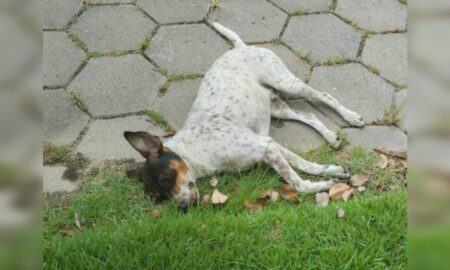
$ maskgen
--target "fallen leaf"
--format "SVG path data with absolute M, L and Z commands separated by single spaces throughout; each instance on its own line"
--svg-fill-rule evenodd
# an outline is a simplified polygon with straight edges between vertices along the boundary
M 366 184 L 369 179 L 369 175 L 367 174 L 355 174 L 357 175 L 353 175 L 350 180 L 351 181 L 351 185 L 355 187 L 358 187 L 363 185 Z
M 176 133 L 174 132 L 176 131 L 168 130 L 164 132 L 162 136 L 162 137 L 166 138 L 174 136 Z
M 72 237 L 73 235 L 73 231 L 68 229 L 60 229 L 58 232 L 63 235 L 66 236 Z
M 383 186 L 383 182 L 379 180 L 377 180 L 377 182 L 375 184 L 375 190 L 376 192 L 380 192 L 382 190 Z
M 337 216 L 340 218 L 344 217 L 345 215 L 345 211 L 341 208 L 339 208 L 337 212 Z
M 402 160 L 400 161 L 402 166 L 406 169 L 408 168 L 408 165 L 406 160 Z
M 407 152 L 405 151 L 400 151 L 398 152 L 393 152 L 392 155 L 393 156 L 400 159 L 406 160 L 407 158 Z
M 262 204 L 260 205 L 264 205 L 267 201 L 271 199 L 271 194 L 272 190 L 268 189 L 269 190 L 264 190 L 259 196 L 257 199 L 257 203 Z
M 153 210 L 152 212 L 152 216 L 157 218 L 161 217 L 161 214 L 159 210 Z
M 244 203 L 245 208 L 250 212 L 253 213 L 253 212 L 257 212 L 262 210 L 262 206 L 261 204 L 256 202 L 252 202 L 248 200 L 245 200 Z
M 364 192 L 366 189 L 366 187 L 364 186 L 359 186 L 358 188 L 357 186 L 357 191 L 360 192 Z
M 202 198 L 202 199 L 201 203 L 204 204 L 205 204 L 209 203 L 210 197 L 210 195 L 209 194 L 205 194 Z
M 282 198 L 292 203 L 297 204 L 300 202 L 298 196 L 297 190 L 291 186 L 289 185 L 283 184 L 280 190 L 280 194 Z
M 148 122 L 154 125 L 158 124 L 157 123 L 152 117 L 149 117 L 145 120 Z
M 75 225 L 81 232 L 82 230 L 82 228 L 81 223 L 79 219 L 79 217 L 77 213 L 75 213 L 75 218 L 74 216 L 75 221 Z
M 351 154 L 347 152 L 340 152 L 337 154 L 337 158 L 342 161 L 350 161 L 351 159 Z
M 271 201 L 274 202 L 278 201 L 280 194 L 279 196 L 279 192 L 275 191 L 272 190 L 270 197 L 271 195 Z
M 211 202 L 214 204 L 221 204 L 225 203 L 228 198 L 229 197 L 225 195 L 220 192 L 216 189 L 214 189 L 214 190 L 211 197 Z
M 327 192 L 323 192 L 319 193 L 316 193 L 315 196 L 316 202 L 319 207 L 324 207 L 328 205 L 329 201 L 329 197 Z
M 380 153 L 382 154 L 389 155 L 389 150 L 385 149 L 387 148 L 383 146 L 379 146 L 373 149 L 375 150 L 375 151 Z
M 342 199 L 345 201 L 346 201 L 350 198 L 352 194 L 355 190 L 356 189 L 351 188 L 351 189 L 344 191 L 342 195 Z
M 215 188 L 216 186 L 217 188 L 218 183 L 218 179 L 215 175 L 209 182 L 211 186 Z
M 391 168 L 395 168 L 397 167 L 397 163 L 396 160 L 392 159 L 389 159 L 388 163 L 388 167 Z
M 386 155 L 382 154 L 379 155 L 379 160 L 376 166 L 381 169 L 383 169 L 387 167 L 388 163 L 388 159 Z
M 332 199 L 337 199 L 341 198 L 343 194 L 345 191 L 350 189 L 351 187 L 343 183 L 337 183 L 332 186 L 331 187 L 329 191 L 329 197 Z

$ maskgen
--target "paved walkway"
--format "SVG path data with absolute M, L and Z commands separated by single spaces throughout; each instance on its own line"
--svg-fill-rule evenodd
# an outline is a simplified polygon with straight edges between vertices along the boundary
M 122 137 L 123 130 L 145 130 L 162 136 L 165 128 L 146 122 L 148 108 L 161 113 L 171 127 L 176 130 L 180 128 L 195 97 L 202 76 L 215 59 L 231 48 L 230 43 L 215 32 L 207 21 L 216 20 L 238 33 L 245 42 L 272 49 L 286 64 L 291 71 L 317 89 L 329 92 L 350 108 L 360 113 L 368 125 L 362 129 L 351 128 L 333 111 L 321 104 L 299 100 L 290 101 L 291 106 L 300 110 L 314 113 L 329 127 L 335 130 L 342 128 L 353 144 L 361 144 L 369 148 L 383 145 L 391 149 L 406 149 L 406 142 L 404 113 L 400 112 L 401 120 L 394 125 L 385 116 L 385 112 L 393 112 L 405 102 L 407 93 L 407 61 L 406 6 L 398 0 L 221 0 L 219 6 L 214 7 L 209 0 L 66 0 L 45 0 L 44 31 L 44 58 L 45 142 L 56 145 L 66 145 L 89 160 L 91 168 L 110 159 L 140 158 Z M 271 134 L 279 142 L 292 148 L 304 151 L 318 147 L 324 140 L 311 128 L 300 123 L 274 121 Z M 60 164 L 44 168 L 44 191 L 72 190 L 76 185 L 63 180 L 64 166 Z

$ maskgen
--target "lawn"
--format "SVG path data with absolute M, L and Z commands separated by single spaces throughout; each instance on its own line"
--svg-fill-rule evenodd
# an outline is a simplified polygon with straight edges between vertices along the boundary
M 366 192 L 356 194 L 348 201 L 332 201 L 327 207 L 319 208 L 315 205 L 314 194 L 300 194 L 300 204 L 295 205 L 283 200 L 269 203 L 258 213 L 249 213 L 243 205 L 246 199 L 256 199 L 265 188 L 278 189 L 282 183 L 279 177 L 267 166 L 259 164 L 249 171 L 240 173 L 225 173 L 220 175 L 219 190 L 230 197 L 224 205 L 202 205 L 190 209 L 187 214 L 178 213 L 176 203 L 169 202 L 157 205 L 144 193 L 142 184 L 126 177 L 123 170 L 103 170 L 97 175 L 86 179 L 78 192 L 71 194 L 54 194 L 44 199 L 44 268 L 51 269 L 401 269 L 406 267 L 406 205 L 405 172 L 390 168 L 377 169 L 378 154 L 358 147 L 338 153 L 325 146 L 306 155 L 310 159 L 326 163 L 339 163 L 345 165 L 354 173 L 369 172 L 371 176 Z M 207 178 L 198 181 L 201 194 L 212 193 Z M 338 218 L 336 211 L 340 208 L 345 209 L 345 217 Z M 81 230 L 75 226 L 75 216 L 79 217 Z

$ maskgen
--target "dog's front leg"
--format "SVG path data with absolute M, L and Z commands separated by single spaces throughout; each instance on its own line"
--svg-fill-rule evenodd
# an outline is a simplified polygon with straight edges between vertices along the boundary
M 271 141 L 268 145 L 266 150 L 264 154 L 264 158 L 265 162 L 281 175 L 285 181 L 292 185 L 300 192 L 311 193 L 318 192 L 323 190 L 327 190 L 333 185 L 334 181 L 324 181 L 312 182 L 308 180 L 303 180 L 291 167 L 281 152 L 279 148 L 275 142 Z

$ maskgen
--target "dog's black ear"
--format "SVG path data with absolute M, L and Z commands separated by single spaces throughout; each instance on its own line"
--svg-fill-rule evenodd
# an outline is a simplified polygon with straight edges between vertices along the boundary
M 146 132 L 142 131 L 135 132 L 125 131 L 124 136 L 134 149 L 135 149 L 145 158 L 153 159 L 159 157 L 163 150 L 163 145 L 159 137 L 150 134 Z

